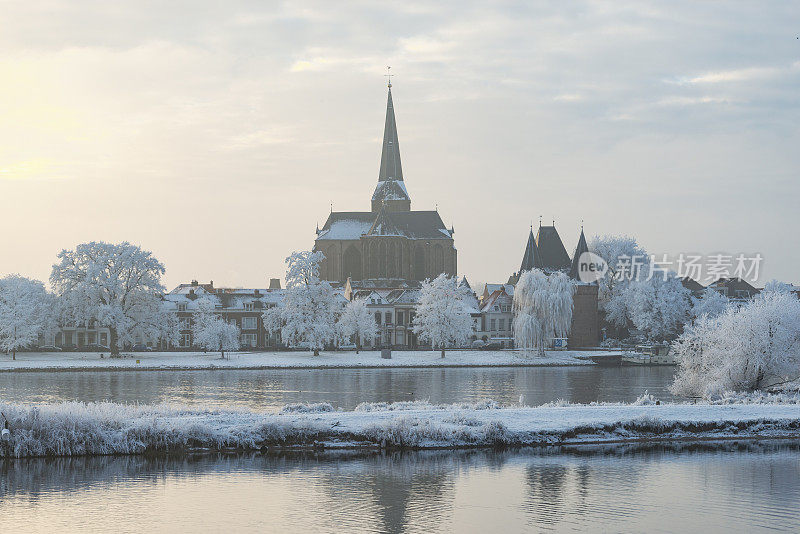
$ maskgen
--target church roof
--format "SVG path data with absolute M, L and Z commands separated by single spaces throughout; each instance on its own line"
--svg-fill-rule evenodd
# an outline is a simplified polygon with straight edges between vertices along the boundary
M 358 240 L 363 235 L 385 235 L 400 236 L 412 239 L 452 239 L 452 234 L 445 226 L 438 211 L 419 211 L 393 212 L 383 209 L 377 214 L 370 212 L 332 212 L 318 235 L 317 240 Z
M 375 219 L 375 214 L 371 212 L 331 212 L 325 224 L 318 234 L 317 240 L 357 240 L 369 231 Z
M 538 252 L 541 260 L 542 268 L 546 270 L 568 270 L 571 266 L 570 258 L 556 229 L 555 226 L 540 226 L 536 240 Z
M 589 251 L 584 232 L 582 227 L 581 230 L 580 237 L 573 256 L 571 268 L 569 273 L 571 278 L 575 279 L 579 278 L 578 274 L 579 262 L 580 256 L 584 253 Z
M 404 236 L 404 234 L 397 226 L 387 212 L 384 204 L 381 208 L 375 220 L 366 235 L 381 236 Z

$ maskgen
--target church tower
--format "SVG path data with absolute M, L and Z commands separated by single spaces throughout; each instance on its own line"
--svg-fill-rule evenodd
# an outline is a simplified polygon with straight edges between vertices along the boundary
M 391 87 L 389 83 L 379 176 L 371 201 L 371 211 L 357 212 L 339 212 L 331 211 L 323 227 L 317 229 L 314 250 L 323 252 L 325 256 L 320 265 L 320 278 L 343 285 L 349 281 L 352 288 L 405 289 L 418 286 L 421 281 L 434 278 L 443 272 L 451 276 L 457 272 L 457 253 L 453 239 L 454 229 L 444 225 L 438 210 L 412 211 L 410 198 L 406 189 L 402 169 Z
M 385 204 L 386 210 L 393 212 L 410 211 L 411 202 L 403 178 L 397 130 L 391 90 L 391 81 L 388 85 L 388 94 L 385 124 L 378 183 L 372 196 L 371 207 L 372 212 L 377 214 Z

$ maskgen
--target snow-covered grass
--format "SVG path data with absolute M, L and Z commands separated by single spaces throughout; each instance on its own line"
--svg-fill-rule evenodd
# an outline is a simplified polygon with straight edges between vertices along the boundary
M 360 448 L 455 448 L 657 441 L 707 439 L 800 438 L 800 403 L 777 402 L 767 397 L 760 399 L 728 398 L 725 404 L 658 404 L 651 396 L 644 396 L 635 403 L 577 405 L 558 403 L 536 407 L 500 407 L 490 401 L 475 404 L 433 405 L 425 402 L 394 404 L 363 404 L 353 411 L 336 411 L 327 403 L 311 405 L 288 405 L 278 413 L 262 413 L 239 410 L 210 410 L 170 406 L 123 405 L 108 403 L 66 403 L 38 406 L 4 405 L 0 408 L 10 420 L 13 438 L 8 447 L 0 447 L 2 453 L 17 457 L 119 454 L 234 448 L 244 450 L 271 448 L 318 447 L 345 449 Z
M 358 355 L 353 351 L 321 352 L 319 356 L 314 356 L 309 352 L 242 352 L 226 353 L 227 359 L 221 359 L 219 353 L 185 352 L 141 352 L 125 354 L 123 358 L 110 359 L 108 353 L 101 360 L 100 353 L 65 352 L 61 353 L 18 353 L 16 361 L 0 353 L 0 371 L 59 370 L 160 370 L 223 369 L 330 368 L 413 367 L 449 367 L 472 366 L 480 367 L 503 366 L 542 366 L 593 365 L 585 359 L 593 354 L 605 354 L 592 352 L 560 351 L 548 352 L 543 359 L 535 354 L 512 351 L 463 351 L 454 350 L 448 351 L 445 359 L 440 358 L 438 352 L 426 351 L 393 351 L 391 359 L 381 359 L 379 351 L 361 351 Z

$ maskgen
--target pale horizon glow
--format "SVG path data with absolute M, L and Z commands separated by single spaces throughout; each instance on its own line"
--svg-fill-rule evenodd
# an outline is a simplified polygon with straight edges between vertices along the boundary
M 468 2 L 311 3 L 302 8 L 291 2 L 137 2 L 124 4 L 8 1 L 0 12 L 0 118 L 0 190 L 4 230 L 0 236 L 0 275 L 17 273 L 47 281 L 58 251 L 89 240 L 129 241 L 149 250 L 167 266 L 166 288 L 195 279 L 221 286 L 266 287 L 270 277 L 283 278 L 285 256 L 313 246 L 315 225 L 324 223 L 331 206 L 337 211 L 367 211 L 378 173 L 386 94 L 385 65 L 392 65 L 393 94 L 405 180 L 414 209 L 439 209 L 446 226 L 454 225 L 459 272 L 474 282 L 504 282 L 519 266 L 530 225 L 554 221 L 568 251 L 573 252 L 583 220 L 587 234 L 629 234 L 653 254 L 762 254 L 761 284 L 773 278 L 800 285 L 800 251 L 795 234 L 800 184 L 800 12 L 795 5 L 679 2 L 508 4 L 496 8 Z

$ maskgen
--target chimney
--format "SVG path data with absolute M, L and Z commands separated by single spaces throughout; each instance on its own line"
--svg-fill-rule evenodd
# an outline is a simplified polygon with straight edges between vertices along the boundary
M 269 285 L 269 289 L 281 289 L 281 283 L 279 278 L 271 278 L 270 281 Z
M 198 286 L 198 281 L 196 280 L 192 280 L 191 282 L 191 286 L 194 287 Z

